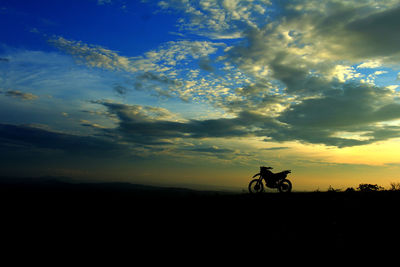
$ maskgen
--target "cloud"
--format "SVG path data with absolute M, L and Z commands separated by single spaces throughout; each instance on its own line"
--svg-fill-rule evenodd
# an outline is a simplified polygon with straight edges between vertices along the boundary
M 216 146 L 212 146 L 206 147 L 202 146 L 204 147 L 199 147 L 187 148 L 181 149 L 184 151 L 190 151 L 199 153 L 214 154 L 222 154 L 229 153 L 231 154 L 235 152 L 234 150 L 224 148 L 220 148 Z
M 354 84 L 345 84 L 343 88 L 325 92 L 322 97 L 305 100 L 296 105 L 292 105 L 289 109 L 285 110 L 277 119 L 289 126 L 287 130 L 281 132 L 279 136 L 274 137 L 275 140 L 301 140 L 311 143 L 320 143 L 339 147 L 350 146 L 372 143 L 378 140 L 383 140 L 385 136 L 388 138 L 398 137 L 398 129 L 384 126 L 379 123 L 400 119 L 400 104 L 393 100 L 391 90 L 386 88 L 363 84 L 352 83 Z M 355 138 L 341 137 L 334 134 L 342 131 L 353 132 L 366 132 L 363 138 Z
M 22 151 L 24 150 L 28 151 L 34 148 L 41 152 L 45 153 L 48 149 L 52 150 L 56 150 L 75 155 L 91 156 L 95 155 L 99 157 L 107 157 L 111 155 L 116 156 L 126 152 L 126 149 L 122 146 L 115 142 L 104 139 L 88 136 L 81 136 L 51 131 L 46 129 L 23 125 L 0 124 L 0 145 L 2 150 L 6 149 Z
M 132 66 L 129 58 L 121 56 L 119 56 L 117 52 L 98 46 L 92 46 L 81 42 L 68 40 L 62 37 L 55 37 L 48 40 L 49 43 L 60 49 L 73 56 L 80 62 L 88 65 L 94 67 L 98 67 L 112 70 L 116 70 L 135 71 L 136 69 Z
M 92 103 L 102 105 L 109 109 L 111 114 L 116 114 L 120 119 L 128 121 L 130 120 L 139 121 L 169 120 L 173 120 L 176 121 L 180 120 L 180 116 L 177 114 L 175 114 L 164 108 L 160 107 L 145 106 L 141 105 L 127 104 L 118 103 L 106 100 L 98 100 L 96 101 L 92 101 Z
M 22 92 L 18 90 L 6 90 L 8 91 L 0 92 L 0 93 L 4 93 L 7 97 L 8 96 L 21 99 L 24 100 L 34 100 L 38 98 L 39 97 L 31 93 L 28 93 Z
M 216 158 L 224 160 L 233 160 L 236 156 L 240 156 L 240 152 L 238 151 L 226 148 L 222 148 L 214 145 L 215 146 L 196 145 L 198 146 L 190 147 L 184 147 L 176 149 L 177 154 L 178 153 L 182 153 L 182 152 L 187 156 L 194 156 L 197 158 L 203 156 L 207 158 L 208 159 L 212 158 Z
M 263 117 L 259 115 L 247 112 L 243 112 L 237 118 L 226 118 L 202 120 L 173 120 L 174 115 L 165 109 L 138 105 L 131 105 L 101 101 L 95 102 L 108 108 L 109 112 L 116 115 L 119 119 L 119 124 L 115 131 L 122 135 L 125 139 L 134 142 L 146 144 L 170 144 L 175 138 L 190 138 L 197 139 L 238 137 L 256 135 L 257 131 L 256 126 L 264 127 L 276 125 L 272 119 Z
M 350 46 L 346 47 L 351 50 L 355 55 L 361 57 L 360 58 L 381 56 L 385 57 L 389 56 L 391 57 L 396 56 L 396 59 L 387 59 L 389 61 L 398 59 L 400 51 L 399 47 L 400 43 L 398 36 L 398 30 L 397 26 L 400 22 L 400 7 L 396 8 L 374 13 L 369 16 L 352 21 L 345 26 L 345 30 L 349 36 L 353 36 L 352 41 L 357 41 Z
M 263 150 L 267 150 L 271 151 L 278 150 L 283 150 L 290 149 L 290 147 L 270 147 L 268 148 L 263 148 Z
M 239 1 L 235 0 L 213 1 L 209 0 L 203 1 L 198 1 L 173 0 L 171 1 L 161 1 L 157 4 L 162 11 L 168 11 L 172 10 L 182 12 L 186 15 L 178 21 L 181 30 L 191 31 L 197 34 L 209 37 L 213 39 L 233 39 L 241 37 L 242 27 L 256 27 L 267 18 L 266 14 L 269 10 L 271 3 L 269 0 L 261 0 L 251 1 L 245 0 Z
M 4 52 L 11 60 L 6 64 L 0 64 L 0 82 L 4 99 L 6 91 L 11 91 L 8 95 L 22 100 L 25 99 L 26 104 L 24 106 L 33 112 L 24 112 L 30 114 L 40 110 L 59 108 L 62 106 L 62 111 L 73 114 L 72 110 L 76 108 L 76 104 L 84 99 L 91 98 L 95 93 L 97 97 L 111 97 L 116 94 L 111 94 L 110 87 L 115 85 L 116 75 L 112 73 L 101 71 L 94 69 L 88 69 L 83 66 L 77 66 L 70 56 L 64 55 L 57 52 L 48 52 L 20 49 L 6 48 Z M 9 107 L 17 113 L 22 114 L 21 108 L 14 107 L 14 108 Z M 28 104 L 29 100 L 35 101 L 38 106 L 33 107 L 32 105 Z M 20 118 L 17 122 L 24 122 L 25 118 Z M 44 120 L 52 116 L 49 114 L 43 118 Z
M 297 104 L 292 105 L 277 116 L 272 117 L 268 114 L 263 114 L 244 110 L 237 113 L 236 117 L 199 120 L 183 120 L 176 119 L 176 115 L 167 110 L 162 108 L 97 101 L 95 103 L 105 106 L 110 114 L 114 114 L 118 119 L 118 127 L 111 130 L 126 140 L 134 143 L 152 145 L 169 145 L 174 143 L 178 140 L 191 139 L 224 138 L 253 137 L 264 137 L 266 142 L 283 142 L 296 140 L 301 142 L 341 147 L 361 145 L 396 137 L 400 137 L 399 132 L 400 127 L 380 125 L 384 122 L 400 119 L 400 104 L 391 99 L 392 90 L 367 84 L 349 83 L 338 89 L 326 91 L 321 97 L 303 100 Z
M 146 52 L 143 56 L 135 57 L 127 57 L 119 55 L 118 51 L 113 51 L 100 46 L 87 44 L 80 41 L 68 40 L 60 36 L 60 37 L 49 38 L 48 42 L 59 49 L 73 56 L 79 62 L 92 67 L 97 67 L 112 70 L 120 70 L 130 72 L 149 72 L 168 73 L 171 69 L 171 67 L 175 67 L 178 62 L 185 60 L 197 59 L 205 57 L 216 52 L 218 48 L 226 46 L 224 43 L 218 43 L 206 41 L 191 41 L 185 40 L 168 42 L 162 45 L 157 49 Z
M 396 62 L 400 53 L 395 26 L 399 17 L 398 15 L 400 8 L 393 8 L 394 3 L 385 2 L 378 5 L 370 1 L 357 1 L 345 3 L 329 1 L 292 1 L 281 4 L 282 11 L 275 21 L 268 23 L 263 27 L 255 27 L 244 31 L 244 39 L 241 44 L 235 46 L 228 51 L 229 58 L 249 75 L 258 77 L 258 70 L 262 67 L 269 70 L 263 78 L 279 81 L 286 87 L 289 93 L 315 93 L 328 86 L 331 79 L 336 78 L 341 82 L 353 78 L 360 77 L 353 68 L 349 73 L 349 66 L 353 64 L 359 64 L 362 68 L 366 62 L 385 63 L 390 64 Z M 333 74 L 338 71 L 338 66 L 344 66 L 348 77 Z
M 265 131 L 266 140 L 285 141 L 297 140 L 310 143 L 318 143 L 340 147 L 366 144 L 380 140 L 386 136 L 396 136 L 397 129 L 389 128 L 381 124 L 399 118 L 398 105 L 395 92 L 386 88 L 361 83 L 364 75 L 356 71 L 362 68 L 390 66 L 400 54 L 396 37 L 398 34 L 394 28 L 397 24 L 399 10 L 393 0 L 378 4 L 372 1 L 343 2 L 325 1 L 292 1 L 279 4 L 281 11 L 275 22 L 268 22 L 263 26 L 244 29 L 243 35 L 244 39 L 227 50 L 227 61 L 233 64 L 253 82 L 234 90 L 238 98 L 233 101 L 225 101 L 221 104 L 243 112 L 252 109 L 266 117 L 272 117 L 282 124 L 276 124 L 276 129 Z M 366 132 L 361 136 L 341 135 L 339 131 L 352 132 Z M 375 76 L 382 73 L 380 70 L 367 79 L 372 83 Z M 260 99 L 272 100 L 266 103 Z M 274 105 L 275 111 L 270 110 Z M 351 65 L 358 65 L 357 69 Z M 261 134 L 262 128 L 257 134 Z
M 356 67 L 359 69 L 366 68 L 377 68 L 381 66 L 382 66 L 382 62 L 379 60 L 369 60 L 365 62 L 364 62 Z
M 314 50 L 314 54 L 320 58 L 351 61 L 355 62 L 359 61 L 380 59 L 388 62 L 392 62 L 396 61 L 399 55 L 399 51 L 398 47 L 399 43 L 397 30 L 395 25 L 399 24 L 399 15 L 400 9 L 397 2 L 393 1 L 355 1 L 347 2 L 321 1 L 317 4 L 315 0 L 306 2 L 296 1 L 292 4 L 285 5 L 287 13 L 287 30 L 295 32 L 297 36 L 296 38 L 299 43 L 308 46 Z
M 214 71 L 214 67 L 210 64 L 212 63 L 210 59 L 208 58 L 201 58 L 199 61 L 199 67 L 204 70 L 207 71 L 211 72 Z
M 219 148 L 215 146 L 211 146 L 213 147 L 198 147 L 186 149 L 184 150 L 188 150 L 196 152 L 205 153 L 233 153 L 234 151 L 230 149 L 223 148 Z
M 91 127 L 97 129 L 105 129 L 106 127 L 96 123 L 90 122 L 91 121 L 81 119 L 80 122 L 80 123 L 82 126 Z
M 264 137 L 268 142 L 272 142 L 276 141 L 280 142 L 298 140 L 309 143 L 325 143 L 329 145 L 345 146 L 358 145 L 363 143 L 338 137 L 334 138 L 323 128 L 316 131 L 312 129 L 296 127 L 291 127 L 273 118 L 263 115 L 246 111 L 240 112 L 235 118 L 225 118 L 198 120 L 182 120 L 180 121 L 172 120 L 169 112 L 164 109 L 135 105 L 112 103 L 97 101 L 97 103 L 106 106 L 111 114 L 115 114 L 119 120 L 117 128 L 106 130 L 118 135 L 125 141 L 143 145 L 163 146 L 180 146 L 180 140 L 193 140 L 198 139 L 202 140 L 224 138 L 241 138 Z M 186 148 L 183 150 L 195 151 L 207 153 L 213 152 L 218 153 L 217 149 L 212 149 L 209 147 L 203 147 L 199 148 Z M 153 113 L 153 108 L 155 113 L 151 115 L 147 112 Z M 323 138 L 319 135 L 324 132 Z
M 74 57 L 77 62 L 92 67 L 100 68 L 119 72 L 129 76 L 134 89 L 141 90 L 148 90 L 153 92 L 158 96 L 164 96 L 169 97 L 174 96 L 186 101 L 193 96 L 193 93 L 187 94 L 198 90 L 204 90 L 204 83 L 200 84 L 203 80 L 201 76 L 193 83 L 188 83 L 183 87 L 185 79 L 189 79 L 187 66 L 194 63 L 204 70 L 210 71 L 214 70 L 210 63 L 209 56 L 215 53 L 220 49 L 226 47 L 226 44 L 220 42 L 200 41 L 190 41 L 186 40 L 172 41 L 160 45 L 157 49 L 149 51 L 138 57 L 127 57 L 119 55 L 119 53 L 102 47 L 88 44 L 79 41 L 69 40 L 62 37 L 54 37 L 48 40 L 48 42 L 61 50 Z M 121 95 L 127 92 L 126 87 L 119 85 L 113 87 L 114 91 Z M 189 88 L 187 85 L 194 84 Z M 199 97 L 203 94 L 196 94 Z
M 333 69 L 331 74 L 332 76 L 333 77 L 329 79 L 336 79 L 341 83 L 358 78 L 362 76 L 362 74 L 358 73 L 357 72 L 353 67 L 339 64 Z M 359 66 L 356 68 L 360 68 Z
M 0 58 L 0 62 L 8 62 L 11 61 L 7 58 Z
M 118 84 L 114 86 L 113 89 L 117 94 L 123 96 L 121 95 L 126 95 L 129 90 L 129 89 L 122 85 Z
M 327 87 L 329 82 L 320 72 L 331 72 L 334 65 L 329 66 L 325 62 L 322 67 L 318 62 L 314 62 L 312 57 L 306 57 L 302 54 L 307 51 L 299 51 L 292 46 L 297 42 L 290 38 L 286 39 L 282 39 L 284 30 L 279 26 L 272 29 L 268 28 L 260 29 L 256 29 L 246 32 L 246 40 L 235 46 L 227 52 L 229 60 L 239 67 L 240 70 L 257 81 L 264 80 L 275 83 L 275 87 L 284 87 L 289 94 L 312 94 L 319 93 L 322 89 Z
M 178 12 L 185 15 L 179 21 L 182 30 L 211 38 L 226 36 L 240 36 L 240 40 L 231 40 L 228 45 L 222 42 L 180 40 L 166 43 L 138 57 L 124 57 L 115 51 L 58 37 L 50 40 L 52 44 L 71 55 L 78 61 L 90 66 L 129 73 L 133 88 L 140 90 L 149 90 L 159 95 L 179 98 L 186 101 L 205 102 L 226 112 L 227 118 L 183 120 L 165 109 L 146 106 L 96 101 L 119 119 L 118 128 L 102 130 L 118 134 L 122 139 L 141 144 L 169 144 L 179 139 L 197 139 L 257 136 L 273 141 L 283 142 L 296 140 L 301 142 L 341 147 L 367 144 L 397 136 L 398 128 L 385 124 L 400 118 L 396 90 L 372 85 L 374 79 L 382 70 L 367 76 L 361 72 L 364 68 L 391 67 L 397 64 L 400 54 L 398 33 L 396 27 L 399 23 L 400 9 L 396 1 L 302 1 L 280 1 L 272 8 L 269 1 L 160 1 L 158 5 L 162 12 Z M 120 95 L 126 94 L 126 86 L 118 85 L 113 89 Z
M 135 77 L 135 80 L 133 85 L 136 90 L 143 90 L 143 89 L 156 91 L 159 95 L 164 96 L 170 97 L 172 92 L 170 91 L 174 91 L 178 88 L 176 87 L 181 87 L 183 84 L 183 82 L 179 80 L 170 78 L 165 75 L 161 74 L 157 74 L 150 72 L 145 72 L 140 74 Z M 168 90 L 161 90 L 163 89 L 156 90 L 154 89 L 157 84 L 162 86 L 166 86 Z
M 388 117 L 378 116 L 380 110 L 395 103 L 391 99 L 391 90 L 367 85 L 355 84 L 347 84 L 341 89 L 333 90 L 325 93 L 323 97 L 304 100 L 297 105 L 293 105 L 279 116 L 280 121 L 293 125 L 300 125 L 312 127 L 343 127 L 368 123 L 392 119 L 400 115 L 400 114 L 392 114 L 393 117 Z

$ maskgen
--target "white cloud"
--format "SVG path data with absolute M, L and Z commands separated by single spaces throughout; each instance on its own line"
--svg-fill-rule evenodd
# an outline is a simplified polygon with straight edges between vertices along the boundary
M 396 94 L 396 89 L 400 86 L 398 85 L 389 85 L 384 88 L 386 88 L 390 90 L 392 90 L 390 91 L 394 94 Z M 398 93 L 397 94 L 398 96 Z
M 73 56 L 78 62 L 89 66 L 94 67 L 125 72 L 132 74 L 129 79 L 134 80 L 134 88 L 141 90 L 150 90 L 161 96 L 170 96 L 174 95 L 186 101 L 196 99 L 202 99 L 202 101 L 215 102 L 213 98 L 222 95 L 226 96 L 228 93 L 224 90 L 216 89 L 222 81 L 216 77 L 212 77 L 213 74 L 208 74 L 207 78 L 203 75 L 199 75 L 199 69 L 202 63 L 212 64 L 208 59 L 209 56 L 215 54 L 218 50 L 227 48 L 225 44 L 220 42 L 200 41 L 190 41 L 186 40 L 176 41 L 171 41 L 161 45 L 157 49 L 149 51 L 138 57 L 125 57 L 114 51 L 98 46 L 91 45 L 81 42 L 68 40 L 62 37 L 57 37 L 48 41 L 61 50 Z M 183 80 L 192 79 L 191 82 L 184 84 Z M 196 67 L 188 68 L 189 64 Z M 210 65 L 208 71 L 213 70 Z
M 93 67 L 99 67 L 112 70 L 117 69 L 129 71 L 134 71 L 135 67 L 130 64 L 130 59 L 126 57 L 119 56 L 117 52 L 110 50 L 104 48 L 99 46 L 91 46 L 87 44 L 77 41 L 68 40 L 62 37 L 57 37 L 48 40 L 49 43 L 71 55 L 79 61 Z
M 239 32 L 244 24 L 252 28 L 257 28 L 261 25 L 266 23 L 267 16 L 264 15 L 268 10 L 271 4 L 270 0 L 229 0 L 219 1 L 209 0 L 197 1 L 175 0 L 169 1 L 161 1 L 157 4 L 163 11 L 171 9 L 188 14 L 188 18 L 183 18 L 178 21 L 182 30 L 187 30 L 200 35 L 207 36 L 213 39 L 229 39 L 243 37 Z
M 375 70 L 374 75 L 381 75 L 389 72 L 387 71 L 376 71 Z
M 381 60 L 369 60 L 365 62 L 364 62 L 357 66 L 357 68 L 361 69 L 362 68 L 377 68 L 382 66 L 382 64 Z
M 331 76 L 332 74 L 332 78 L 336 78 L 339 82 L 343 83 L 349 80 L 356 79 L 354 78 L 359 78 L 363 75 L 361 73 L 357 73 L 355 69 L 354 68 L 350 66 L 340 65 L 336 65 L 332 71 Z
M 198 59 L 214 53 L 221 47 L 225 47 L 225 43 L 217 43 L 205 41 L 189 41 L 185 40 L 179 41 L 171 41 L 162 45 L 157 49 L 146 52 L 143 56 L 133 57 L 120 56 L 118 52 L 107 49 L 100 46 L 91 45 L 78 41 L 68 40 L 62 37 L 57 37 L 49 40 L 50 43 L 61 50 L 73 56 L 78 62 L 86 64 L 92 67 L 97 67 L 112 70 L 121 70 L 131 72 L 145 71 L 166 72 L 177 65 L 179 61 Z

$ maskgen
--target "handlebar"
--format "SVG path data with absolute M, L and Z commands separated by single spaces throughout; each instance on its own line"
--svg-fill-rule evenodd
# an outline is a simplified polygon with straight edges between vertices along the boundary
M 262 166 L 259 168 L 265 168 L 269 170 L 274 168 L 271 167 L 268 167 Z

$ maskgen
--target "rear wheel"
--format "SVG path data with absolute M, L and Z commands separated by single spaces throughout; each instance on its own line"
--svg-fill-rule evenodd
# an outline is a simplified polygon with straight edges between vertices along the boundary
M 252 180 L 249 184 L 249 192 L 253 194 L 255 193 L 259 193 L 263 192 L 264 188 L 262 181 L 259 179 L 256 179 Z
M 286 179 L 283 179 L 283 180 L 279 182 L 278 187 L 279 192 L 284 193 L 290 193 L 292 189 L 292 185 L 290 181 Z

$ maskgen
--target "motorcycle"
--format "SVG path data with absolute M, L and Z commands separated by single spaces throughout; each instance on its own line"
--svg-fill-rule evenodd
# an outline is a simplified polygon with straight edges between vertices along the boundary
M 290 181 L 286 179 L 287 175 L 292 172 L 290 170 L 286 170 L 278 173 L 272 173 L 270 170 L 274 168 L 270 167 L 266 167 L 262 166 L 260 169 L 260 173 L 255 174 L 252 178 L 259 176 L 259 178 L 254 179 L 250 182 L 248 188 L 250 193 L 260 193 L 264 191 L 264 187 L 263 180 L 264 180 L 267 187 L 272 188 L 278 189 L 279 193 L 289 193 L 292 189 L 292 185 Z

